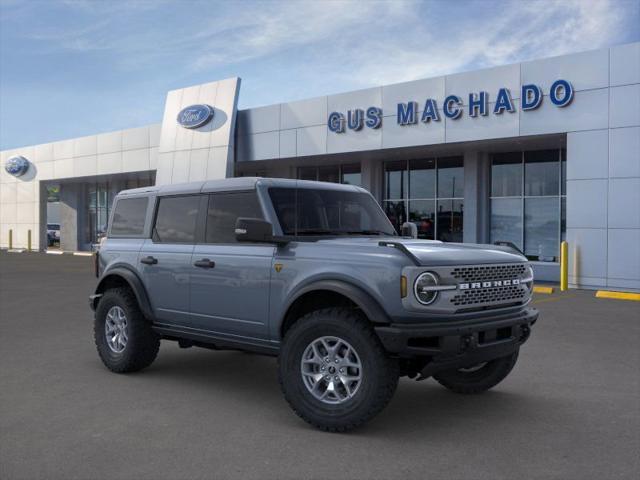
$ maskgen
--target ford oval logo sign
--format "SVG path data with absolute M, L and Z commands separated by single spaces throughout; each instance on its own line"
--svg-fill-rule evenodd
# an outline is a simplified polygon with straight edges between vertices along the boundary
M 183 127 L 191 129 L 200 127 L 208 123 L 213 118 L 214 110 L 211 106 L 204 104 L 200 104 L 187 107 L 178 112 L 177 121 Z
M 25 158 L 21 156 L 16 156 L 8 159 L 5 164 L 5 170 L 10 174 L 17 177 L 24 175 L 28 171 L 29 167 L 29 161 Z

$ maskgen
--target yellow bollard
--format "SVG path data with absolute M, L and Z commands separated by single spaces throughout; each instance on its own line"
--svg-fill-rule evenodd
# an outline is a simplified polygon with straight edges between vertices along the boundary
M 28 251 L 30 252 L 32 249 L 32 232 L 30 228 L 28 231 Z
M 13 247 L 13 230 L 11 229 L 9 229 L 9 249 L 11 250 Z
M 560 266 L 561 270 L 560 275 L 560 290 L 565 292 L 568 288 L 568 244 L 566 241 L 562 241 L 560 248 Z

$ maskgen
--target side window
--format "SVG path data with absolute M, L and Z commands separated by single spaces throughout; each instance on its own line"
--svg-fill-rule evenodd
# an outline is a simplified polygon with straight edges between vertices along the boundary
M 195 243 L 196 225 L 201 195 L 191 195 L 189 196 L 163 197 L 159 198 L 159 202 L 153 234 L 153 241 L 160 243 Z
M 209 198 L 206 231 L 206 243 L 236 243 L 235 230 L 236 219 L 240 217 L 255 218 L 263 218 L 262 211 L 255 191 L 250 192 L 225 193 L 217 194 L 211 194 Z
M 116 202 L 110 234 L 116 236 L 135 236 L 142 235 L 144 228 L 148 201 L 148 197 L 140 197 L 136 198 L 128 198 L 120 199 Z

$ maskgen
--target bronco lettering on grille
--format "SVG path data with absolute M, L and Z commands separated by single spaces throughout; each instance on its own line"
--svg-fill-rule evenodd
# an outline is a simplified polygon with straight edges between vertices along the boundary
M 513 279 L 509 280 L 499 280 L 478 282 L 466 283 L 460 283 L 457 287 L 461 290 L 467 290 L 484 288 L 488 288 L 508 286 L 519 285 L 521 281 L 518 279 Z

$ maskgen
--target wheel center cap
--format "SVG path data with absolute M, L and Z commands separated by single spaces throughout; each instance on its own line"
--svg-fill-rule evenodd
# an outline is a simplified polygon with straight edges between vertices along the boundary
M 330 374 L 334 374 L 336 370 L 335 367 L 331 366 L 330 368 L 329 366 L 329 370 L 328 368 Z

